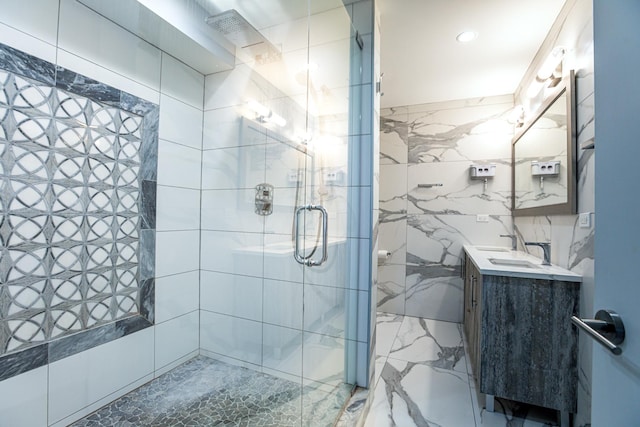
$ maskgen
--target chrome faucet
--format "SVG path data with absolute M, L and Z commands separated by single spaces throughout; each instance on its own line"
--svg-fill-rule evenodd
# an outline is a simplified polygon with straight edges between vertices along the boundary
M 543 250 L 543 260 L 542 265 L 551 265 L 550 258 L 550 254 L 551 250 L 550 243 L 542 242 L 525 242 L 523 243 L 527 246 L 538 246 L 542 248 Z
M 512 250 L 517 250 L 517 236 L 514 234 L 501 234 L 500 237 L 507 237 L 511 238 L 512 242 Z

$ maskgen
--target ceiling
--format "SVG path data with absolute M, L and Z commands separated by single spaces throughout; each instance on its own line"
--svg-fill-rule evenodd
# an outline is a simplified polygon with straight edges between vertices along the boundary
M 409 105 L 496 95 L 513 94 L 566 0 L 377 0 L 380 18 L 381 46 L 381 70 L 384 74 L 382 89 L 384 95 L 381 100 L 382 107 Z M 456 36 L 464 30 L 474 30 L 478 35 L 477 39 L 464 45 L 456 40 Z

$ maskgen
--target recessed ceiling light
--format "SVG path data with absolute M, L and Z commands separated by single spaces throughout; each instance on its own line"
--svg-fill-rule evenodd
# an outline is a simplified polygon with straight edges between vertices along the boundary
M 475 40 L 478 36 L 477 32 L 471 31 L 464 31 L 457 35 L 456 39 L 458 42 L 465 43 Z

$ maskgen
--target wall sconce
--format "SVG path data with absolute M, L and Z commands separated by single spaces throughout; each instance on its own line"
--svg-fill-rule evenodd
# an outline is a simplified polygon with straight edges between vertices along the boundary
M 534 98 L 538 96 L 541 90 L 554 87 L 562 80 L 562 61 L 567 50 L 561 46 L 555 46 L 539 69 L 534 80 L 529 87 L 526 94 L 527 98 Z
M 278 115 L 268 108 L 260 103 L 253 99 L 250 99 L 247 103 L 248 108 L 255 113 L 255 120 L 262 123 L 273 123 L 278 126 L 283 127 L 286 125 L 287 121 L 282 117 Z

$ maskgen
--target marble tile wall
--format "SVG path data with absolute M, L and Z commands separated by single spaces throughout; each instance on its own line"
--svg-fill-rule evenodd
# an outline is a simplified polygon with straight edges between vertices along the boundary
M 552 48 L 559 45 L 567 47 L 569 52 L 563 63 L 564 70 L 574 69 L 576 77 L 577 129 L 577 190 L 578 212 L 591 215 L 591 228 L 581 228 L 578 223 L 578 215 L 558 215 L 527 217 L 516 217 L 514 223 L 520 249 L 529 251 L 535 256 L 542 256 L 534 248 L 522 247 L 523 240 L 551 241 L 551 262 L 582 275 L 583 279 L 580 291 L 580 316 L 589 317 L 594 315 L 593 299 L 594 285 L 594 265 L 595 205 L 594 201 L 595 181 L 595 150 L 582 148 L 594 145 L 594 101 L 593 48 L 593 22 L 592 1 L 568 1 L 563 8 L 559 18 L 553 26 L 531 67 L 533 71 L 544 60 Z M 591 401 L 591 341 L 580 337 L 578 352 L 579 364 L 578 393 L 578 412 L 573 425 L 582 426 L 590 425 Z M 530 81 L 525 78 L 519 88 L 526 88 Z
M 392 254 L 378 269 L 378 311 L 456 322 L 462 322 L 462 282 L 460 275 L 462 244 L 508 245 L 509 241 L 498 236 L 511 233 L 511 141 L 514 126 L 507 120 L 513 107 L 513 96 L 506 96 L 387 108 L 381 112 L 380 139 L 380 211 L 379 248 Z M 473 164 L 496 164 L 496 175 L 485 184 L 482 180 L 474 180 L 469 177 L 469 167 Z M 484 215 L 487 222 L 479 222 L 476 215 Z

